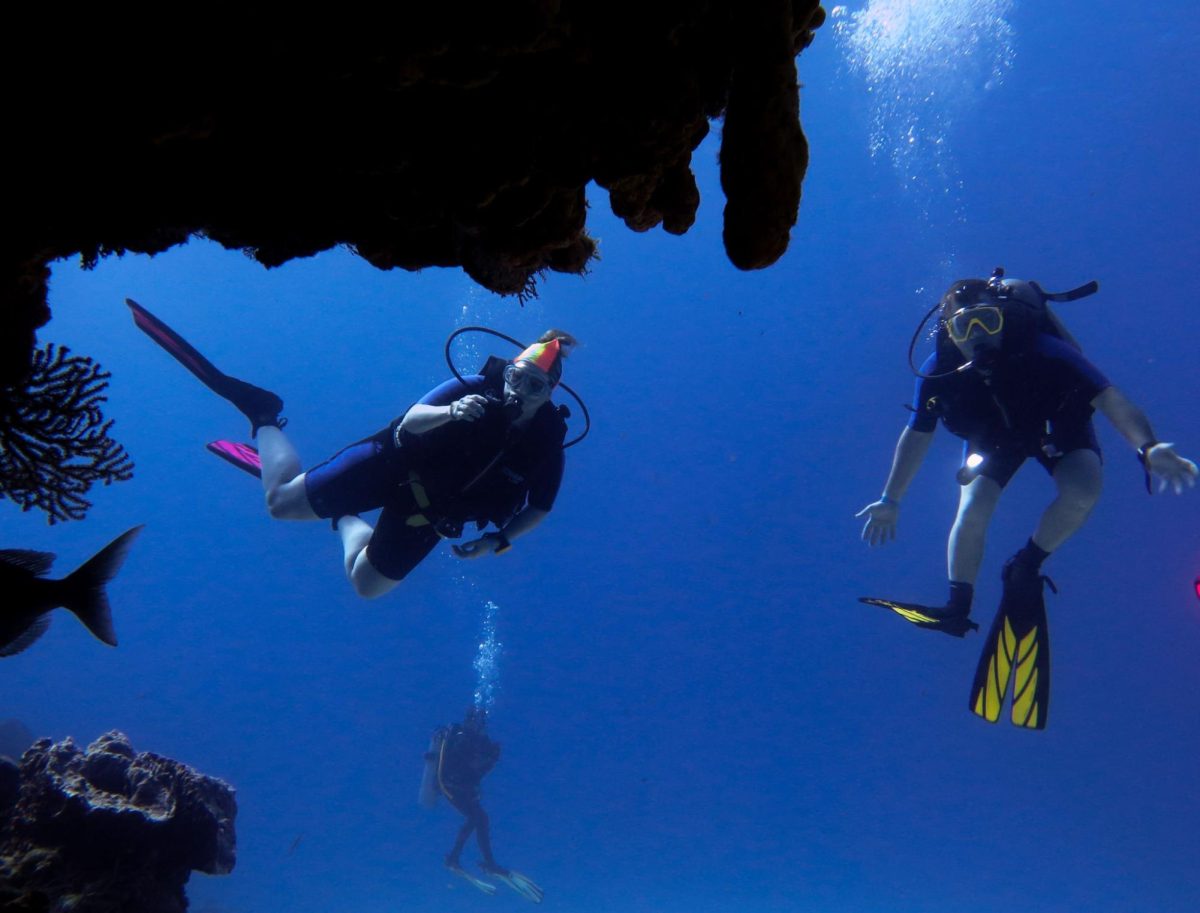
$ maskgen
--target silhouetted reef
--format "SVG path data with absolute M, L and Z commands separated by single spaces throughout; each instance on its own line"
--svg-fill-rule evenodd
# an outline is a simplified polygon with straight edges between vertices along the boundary
M 340 4 L 310 16 L 279 3 L 207 4 L 183 9 L 156 4 L 18 5 L 6 17 L 5 110 L 9 125 L 10 236 L 0 278 L 0 390 L 25 382 L 37 329 L 49 319 L 46 297 L 50 263 L 77 256 L 87 265 L 116 252 L 158 253 L 199 234 L 271 267 L 345 244 L 379 269 L 460 266 L 480 285 L 499 293 L 526 295 L 544 270 L 582 274 L 596 250 L 586 230 L 585 186 L 592 180 L 607 189 L 613 211 L 634 231 L 687 232 L 700 204 L 690 160 L 714 118 L 724 116 L 720 177 L 726 197 L 724 240 L 729 259 L 742 270 L 764 267 L 783 255 L 797 214 L 808 151 L 799 122 L 796 57 L 826 16 L 816 0 L 641 0 L 506 0 L 502 3 Z
M 184 888 L 192 870 L 225 875 L 235 867 L 234 789 L 177 761 L 148 752 L 135 753 L 126 736 L 116 731 L 103 735 L 83 751 L 68 738 L 57 743 L 42 738 L 25 751 L 18 766 L 0 757 L 0 911 L 7 913 L 45 913 L 70 910 L 74 913 L 183 913 L 188 907 Z

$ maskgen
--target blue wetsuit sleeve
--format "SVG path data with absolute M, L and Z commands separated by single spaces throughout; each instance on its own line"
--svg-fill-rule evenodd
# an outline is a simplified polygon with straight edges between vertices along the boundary
M 536 475 L 531 481 L 528 499 L 529 506 L 539 510 L 549 512 L 553 507 L 562 479 L 565 462 L 565 457 L 562 449 L 556 448 L 555 452 L 545 460 Z
M 1060 367 L 1064 374 L 1062 382 L 1065 387 L 1085 401 L 1089 402 L 1111 385 L 1111 381 L 1078 350 L 1058 338 L 1045 334 L 1039 334 L 1035 342 L 1036 351 Z
M 937 415 L 927 409 L 927 404 L 935 394 L 935 386 L 938 382 L 922 377 L 918 377 L 915 382 L 912 409 L 908 423 L 908 427 L 917 432 L 933 432 L 937 425 Z M 936 353 L 929 356 L 921 367 L 921 374 L 929 374 L 936 373 L 938 365 Z
M 417 403 L 424 405 L 445 406 L 467 395 L 474 394 L 482 394 L 486 385 L 484 377 L 480 375 L 465 375 L 462 382 L 455 378 L 448 380 L 426 393 Z

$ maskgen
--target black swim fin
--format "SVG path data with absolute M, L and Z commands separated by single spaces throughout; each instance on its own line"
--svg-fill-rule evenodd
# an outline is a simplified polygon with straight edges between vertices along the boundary
M 263 426 L 283 427 L 286 420 L 279 418 L 283 407 L 282 399 L 274 393 L 224 374 L 182 337 L 162 321 L 132 299 L 127 298 L 126 303 L 132 311 L 135 324 L 213 391 L 233 404 L 250 421 L 252 437 Z
M 978 630 L 978 624 L 970 620 L 969 612 L 951 613 L 944 607 L 932 607 L 918 604 L 871 597 L 860 597 L 859 601 L 866 604 L 885 608 L 920 628 L 937 631 L 961 638 L 970 630 Z
M 1027 571 L 1015 566 L 1011 560 L 1005 567 L 1003 593 L 999 609 L 988 634 L 976 671 L 969 699 L 970 711 L 990 722 L 997 723 L 1012 680 L 1011 720 L 1014 725 L 1034 729 L 1044 729 L 1047 722 L 1050 691 L 1050 656 L 1048 627 L 1043 592 L 1043 582 L 1056 592 L 1053 582 L 1036 571 Z

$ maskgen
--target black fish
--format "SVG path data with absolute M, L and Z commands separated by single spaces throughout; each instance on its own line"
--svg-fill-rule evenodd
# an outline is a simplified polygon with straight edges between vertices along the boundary
M 113 647 L 117 642 L 104 585 L 117 574 L 133 540 L 142 529 L 140 525 L 125 532 L 67 577 L 57 580 L 43 579 L 55 558 L 55 554 L 24 550 L 0 550 L 0 657 L 14 655 L 26 649 L 45 633 L 49 625 L 49 612 L 60 606 L 71 610 L 97 638 Z

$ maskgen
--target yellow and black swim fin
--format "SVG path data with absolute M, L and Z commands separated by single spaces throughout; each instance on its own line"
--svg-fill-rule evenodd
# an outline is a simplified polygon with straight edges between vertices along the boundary
M 867 605 L 878 606 L 888 609 L 907 621 L 921 628 L 939 631 L 961 638 L 970 630 L 978 630 L 978 624 L 970 620 L 968 612 L 948 613 L 944 607 L 932 607 L 914 603 L 909 603 L 873 597 L 860 597 L 859 601 Z
M 987 637 L 977 668 L 969 699 L 969 710 L 991 723 L 998 722 L 1011 680 L 1012 685 L 1011 720 L 1014 725 L 1032 729 L 1044 729 L 1047 721 L 1050 692 L 1050 655 L 1048 627 L 1042 586 L 1044 582 L 1057 592 L 1049 578 L 1036 575 L 1019 581 L 1016 574 L 1009 575 L 1006 567 L 1006 577 L 1000 606 Z

